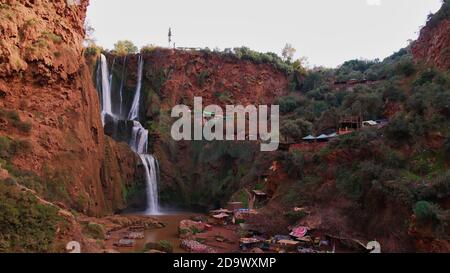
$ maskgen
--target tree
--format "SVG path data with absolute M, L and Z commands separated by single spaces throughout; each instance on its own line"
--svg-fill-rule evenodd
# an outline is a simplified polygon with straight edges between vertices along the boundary
M 123 41 L 118 41 L 114 46 L 114 52 L 117 54 L 121 55 L 134 54 L 138 51 L 138 47 L 134 45 L 131 41 L 127 40 L 121 40 Z
M 287 140 L 291 140 L 298 141 L 302 138 L 311 133 L 313 125 L 309 122 L 301 118 L 293 120 L 290 119 L 283 122 L 280 129 L 281 135 Z
M 305 57 L 301 57 L 303 58 L 298 59 L 293 63 L 293 67 L 295 71 L 299 73 L 301 76 L 305 76 L 307 75 L 307 71 L 305 67 L 307 63 L 307 58 Z
M 296 52 L 296 49 L 292 47 L 292 45 L 288 43 L 287 43 L 283 49 L 282 54 L 282 55 L 285 60 L 286 61 L 290 62 L 294 56 Z
M 168 34 L 168 38 L 169 48 L 172 41 L 172 31 L 170 27 L 169 30 Z
M 443 149 L 444 153 L 446 156 L 446 158 L 450 160 L 450 136 L 447 136 L 446 140 L 444 142 Z
M 393 118 L 389 125 L 389 126 L 386 127 L 386 134 L 387 138 L 397 144 L 405 143 L 409 141 L 411 137 L 411 133 L 409 127 L 410 122 L 408 121 L 404 115 L 400 115 Z
M 280 110 L 283 114 L 292 112 L 297 108 L 298 104 L 295 98 L 290 96 L 285 96 L 287 97 L 282 97 L 278 99 L 277 103 L 279 104 Z

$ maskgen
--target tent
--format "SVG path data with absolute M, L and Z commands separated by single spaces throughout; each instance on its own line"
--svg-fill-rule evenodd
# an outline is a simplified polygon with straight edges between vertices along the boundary
M 323 134 L 319 136 L 315 139 L 320 140 L 325 140 L 329 138 L 329 136 L 324 134 Z
M 303 140 L 308 141 L 316 140 L 316 138 L 314 136 L 310 135 L 308 136 L 303 138 Z

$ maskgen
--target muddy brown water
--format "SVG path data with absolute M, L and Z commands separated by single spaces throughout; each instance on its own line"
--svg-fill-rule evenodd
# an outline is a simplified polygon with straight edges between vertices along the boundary
M 180 246 L 181 241 L 178 236 L 178 231 L 179 223 L 183 220 L 192 218 L 193 216 L 197 216 L 202 215 L 198 213 L 182 212 L 176 212 L 172 213 L 168 213 L 164 215 L 154 215 L 148 216 L 155 219 L 164 224 L 166 227 L 157 229 L 147 230 L 144 233 L 144 239 L 136 240 L 134 247 L 130 248 L 119 248 L 118 250 L 121 252 L 142 252 L 146 244 L 151 242 L 156 243 L 160 241 L 166 241 L 170 243 L 173 247 L 174 253 L 187 253 Z

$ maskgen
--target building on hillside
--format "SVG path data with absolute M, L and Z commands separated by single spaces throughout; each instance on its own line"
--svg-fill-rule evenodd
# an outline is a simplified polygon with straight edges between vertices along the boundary
M 342 118 L 341 119 L 339 123 L 339 130 L 338 134 L 341 135 L 351 133 L 362 128 L 362 116 L 360 115 L 358 116 L 349 116 Z

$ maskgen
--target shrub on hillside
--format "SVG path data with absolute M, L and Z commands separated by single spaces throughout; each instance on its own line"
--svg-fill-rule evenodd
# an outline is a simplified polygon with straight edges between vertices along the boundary
M 83 233 L 87 234 L 90 237 L 94 239 L 105 239 L 105 231 L 103 226 L 99 224 L 91 222 L 85 225 L 83 229 Z
M 138 47 L 134 45 L 131 41 L 127 40 L 122 40 L 124 41 L 118 41 L 114 46 L 113 52 L 119 55 L 121 55 L 134 54 L 138 52 Z
M 443 148 L 444 154 L 449 161 L 450 159 L 450 136 L 447 136 L 447 137 L 444 142 L 443 144 Z
M 385 129 L 388 140 L 395 143 L 395 144 L 408 143 L 412 136 L 410 130 L 410 124 L 407 118 L 403 115 L 399 115 L 392 119 L 388 126 Z
M 437 93 L 433 101 L 433 107 L 437 112 L 446 117 L 450 117 L 450 90 L 448 90 Z
M 391 82 L 385 86 L 384 87 L 383 96 L 383 100 L 391 102 L 402 102 L 404 101 L 406 97 L 404 93 L 398 86 Z
M 353 171 L 348 169 L 342 168 L 343 169 L 339 169 L 336 175 L 336 185 L 339 191 L 343 193 L 348 197 L 356 200 L 360 197 L 362 193 L 363 181 L 358 172 Z
M 396 72 L 398 75 L 402 75 L 408 77 L 412 75 L 416 72 L 416 68 L 414 62 L 411 58 L 405 58 L 398 62 L 395 68 Z
M 199 87 L 203 88 L 206 82 L 206 81 L 210 75 L 210 72 L 208 70 L 204 70 L 200 72 L 197 76 L 197 83 Z
M 296 141 L 300 141 L 301 139 L 311 133 L 312 129 L 312 124 L 304 119 L 300 119 L 290 120 L 291 119 L 283 121 L 283 122 L 280 129 L 281 134 L 284 138 L 289 139 Z
M 436 205 L 426 201 L 420 201 L 415 204 L 415 205 L 413 209 L 414 213 L 416 216 L 418 221 L 422 223 L 425 223 L 429 221 L 435 221 L 438 219 L 438 215 L 439 207 Z
M 55 251 L 54 246 L 55 237 L 58 225 L 63 219 L 58 214 L 58 208 L 41 203 L 35 196 L 28 192 L 19 190 L 17 186 L 8 186 L 0 182 L 0 252 L 50 252 Z
M 7 160 L 8 160 L 19 154 L 22 154 L 27 153 L 31 151 L 31 145 L 28 141 L 24 140 L 13 140 L 7 137 L 0 137 L 0 158 Z
M 93 57 L 100 55 L 103 51 L 104 50 L 103 48 L 96 45 L 91 45 L 85 48 L 85 56 L 95 56 Z
M 423 85 L 427 83 L 431 83 L 433 80 L 437 75 L 438 74 L 436 70 L 432 68 L 429 68 L 421 73 L 418 78 L 414 81 L 413 85 L 415 86 L 419 86 Z
M 31 131 L 32 127 L 31 123 L 22 121 L 17 111 L 14 110 L 10 111 L 2 109 L 0 109 L 0 118 L 6 118 L 11 125 L 19 130 L 24 133 L 28 133 Z
M 296 99 L 294 97 L 290 96 L 284 96 L 286 97 L 282 97 L 277 100 L 277 104 L 279 105 L 280 112 L 284 114 L 292 112 L 298 107 L 298 103 Z
M 446 19 L 450 18 L 450 1 L 448 0 L 442 0 L 443 4 L 439 11 L 434 14 L 430 14 L 428 17 L 427 22 L 427 26 L 432 28 L 436 26 L 440 22 L 445 19 Z
M 141 48 L 140 51 L 141 54 L 149 54 L 155 51 L 158 48 L 154 45 L 153 45 L 149 44 L 151 45 L 146 45 Z
M 286 170 L 289 176 L 293 178 L 300 178 L 303 176 L 305 164 L 305 158 L 303 154 L 299 151 L 294 151 L 286 153 L 286 159 L 285 157 L 286 165 Z

